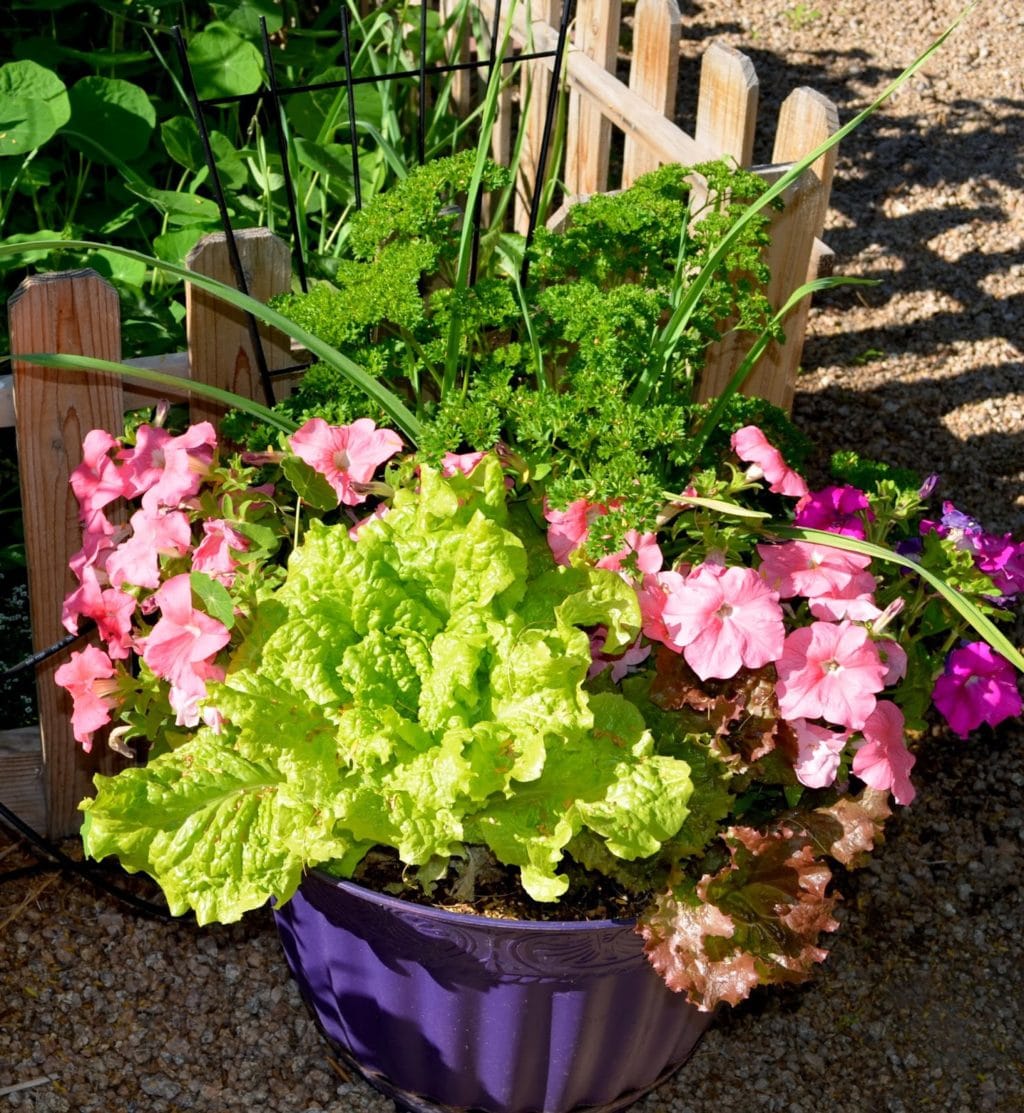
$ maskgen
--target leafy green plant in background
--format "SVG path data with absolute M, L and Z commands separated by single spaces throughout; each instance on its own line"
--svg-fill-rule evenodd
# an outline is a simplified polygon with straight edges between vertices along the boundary
M 211 143 L 234 227 L 268 226 L 289 234 L 281 161 L 288 156 L 296 186 L 300 235 L 316 272 L 330 271 L 343 247 L 348 216 L 355 199 L 348 106 L 344 88 L 297 94 L 283 100 L 290 149 L 285 157 L 277 148 L 276 129 L 259 95 L 266 83 L 259 22 L 264 17 L 273 44 L 275 71 L 282 86 L 338 81 L 344 77 L 339 6 L 249 0 L 200 6 L 112 0 L 96 6 L 73 0 L 49 0 L 41 4 L 15 6 L 5 30 L 12 59 L 0 68 L 0 243 L 17 244 L 90 237 L 180 265 L 201 235 L 221 227 L 200 138 L 183 90 L 170 32 L 172 22 L 181 22 L 200 98 L 237 98 L 210 114 Z M 0 263 L 7 297 L 27 260 L 43 270 L 88 265 L 110 279 L 120 292 L 127 354 L 146 354 L 178 347 L 183 310 L 174 290 L 157 269 L 99 247 L 84 258 L 45 248 Z M 416 96 L 410 82 L 381 82 L 356 87 L 355 109 L 362 195 L 368 198 L 416 164 Z M 353 72 L 358 77 L 418 66 L 419 23 L 406 2 L 391 0 L 363 19 L 351 5 Z M 457 120 L 450 110 L 450 78 L 433 82 L 426 131 L 426 158 L 464 142 L 473 120 Z M 446 28 L 467 17 L 463 6 L 445 24 L 432 12 L 427 24 L 427 64 L 445 61 Z

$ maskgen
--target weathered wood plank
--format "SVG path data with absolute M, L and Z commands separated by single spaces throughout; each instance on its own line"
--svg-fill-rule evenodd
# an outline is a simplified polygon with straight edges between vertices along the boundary
M 36 831 L 42 833 L 47 829 L 41 736 L 39 726 L 0 731 L 0 801 Z
M 751 61 L 739 51 L 721 42 L 711 42 L 702 59 L 695 132 L 697 142 L 713 152 L 715 157 L 732 156 L 740 166 L 749 166 L 752 160 L 759 87 L 757 76 Z
M 676 0 L 637 0 L 633 28 L 633 53 L 628 88 L 670 120 L 674 115 L 678 80 L 681 16 Z M 633 137 L 626 135 L 623 158 L 622 187 L 627 188 L 641 175 L 657 168 L 659 163 L 656 157 Z
M 542 140 L 552 79 L 551 72 L 542 61 L 524 63 L 520 83 L 520 145 L 517 169 L 517 182 L 514 212 L 514 229 L 524 235 L 528 228 L 530 212 L 534 193 L 538 185 L 537 179 Z M 540 0 L 534 13 L 548 25 L 558 25 L 562 6 L 561 0 Z M 543 49 L 540 44 L 523 43 L 528 50 Z M 556 167 L 549 165 L 545 168 L 546 176 L 556 171 Z
M 220 299 L 189 284 L 186 288 L 186 325 L 191 376 L 194 381 L 203 382 L 256 399 L 264 399 L 257 364 L 244 313 Z M 291 282 L 290 252 L 286 244 L 266 228 L 240 230 L 235 236 L 249 294 L 261 302 L 288 290 Z M 200 240 L 186 260 L 189 268 L 229 285 L 235 284 L 224 233 L 213 233 Z M 258 329 L 270 370 L 290 366 L 290 342 L 282 333 L 261 324 Z M 191 399 L 190 412 L 193 421 L 209 420 L 216 423 L 225 408 L 197 397 Z
M 571 195 L 590 195 L 608 189 L 611 124 L 602 111 L 601 104 L 576 92 L 569 98 L 564 177 L 566 192 Z M 621 0 L 578 0 L 577 7 L 573 57 L 579 54 L 590 59 L 614 79 L 621 14 Z
M 118 360 L 120 356 L 120 315 L 116 291 L 93 271 L 82 270 L 68 273 L 37 275 L 24 280 L 9 302 L 9 317 L 16 403 L 19 468 L 25 528 L 33 643 L 37 651 L 64 636 L 61 613 L 64 596 L 75 585 L 66 561 L 82 546 L 76 502 L 67 484 L 70 473 L 81 462 L 83 437 L 94 428 L 104 428 L 116 435 L 122 428 L 123 401 L 120 381 L 108 375 L 69 372 L 32 365 L 17 358 L 18 353 L 58 352 Z M 63 659 L 60 655 L 43 663 L 36 670 L 43 753 L 46 765 L 47 830 L 54 838 L 74 832 L 78 826 L 77 803 L 90 792 L 92 773 L 114 768 L 113 758 L 100 747 L 88 756 L 74 740 L 70 723 L 70 698 L 52 680 Z

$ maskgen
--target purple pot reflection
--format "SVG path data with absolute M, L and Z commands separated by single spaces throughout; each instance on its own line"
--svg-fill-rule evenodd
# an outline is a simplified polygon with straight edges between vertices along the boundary
M 521 922 L 464 915 L 412 904 L 315 872 L 306 877 L 295 897 L 274 913 L 287 959 L 307 1003 L 327 1038 L 368 1080 L 410 1110 L 467 1109 L 498 1113 L 567 1113 L 579 1109 L 608 1111 L 623 1109 L 677 1068 L 689 1055 L 711 1020 L 666 988 L 643 955 L 641 942 L 628 921 Z

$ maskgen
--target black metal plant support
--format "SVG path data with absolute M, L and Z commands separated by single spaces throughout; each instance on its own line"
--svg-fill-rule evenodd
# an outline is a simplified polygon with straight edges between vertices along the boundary
M 282 102 L 288 96 L 343 88 L 346 94 L 348 135 L 356 209 L 363 207 L 354 88 L 362 84 L 408 80 L 416 81 L 418 116 L 416 138 L 417 159 L 422 164 L 426 159 L 426 113 L 431 79 L 466 70 L 480 72 L 487 83 L 493 80 L 498 66 L 552 58 L 553 77 L 549 84 L 542 135 L 536 161 L 536 183 L 530 203 L 526 242 L 528 250 L 537 226 L 551 146 L 561 76 L 573 0 L 563 0 L 556 46 L 553 50 L 499 54 L 502 0 L 496 0 L 490 29 L 491 55 L 469 61 L 427 65 L 427 4 L 420 4 L 418 61 L 415 69 L 356 76 L 351 43 L 351 19 L 346 3 L 341 3 L 340 16 L 344 76 L 343 80 L 282 87 L 278 82 L 265 20 L 260 20 L 266 79 L 264 95 L 257 110 L 269 110 L 279 150 L 296 269 L 302 289 L 308 289 L 306 249 L 288 155 L 288 131 Z M 237 289 L 249 293 L 240 258 L 226 195 L 213 152 L 206 110 L 248 100 L 250 95 L 200 98 L 181 30 L 176 26 L 174 36 L 185 89 L 198 131 Z M 264 394 L 269 405 L 275 402 L 273 379 L 296 370 L 291 367 L 270 372 L 256 319 L 248 315 L 248 329 Z M 479 202 L 471 215 L 474 225 L 470 280 L 475 282 L 480 245 L 482 212 Z M 525 283 L 529 264 L 526 252 L 520 277 Z

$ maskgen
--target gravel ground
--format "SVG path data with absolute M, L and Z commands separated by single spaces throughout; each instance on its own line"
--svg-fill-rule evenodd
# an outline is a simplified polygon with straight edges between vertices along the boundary
M 842 271 L 882 279 L 875 289 L 824 296 L 812 314 L 795 414 L 826 448 L 847 446 L 945 478 L 944 492 L 996 529 L 1024 528 L 1024 368 L 1020 333 L 1024 311 L 1024 143 L 1024 15 L 1012 0 L 989 0 L 883 114 L 845 142 L 827 237 Z M 1024 730 L 1012 725 L 962 742 L 936 730 L 915 769 L 919 798 L 890 825 L 888 842 L 868 869 L 844 882 L 843 929 L 831 940 L 832 955 L 813 982 L 801 989 L 766 992 L 723 1016 L 679 1076 L 636 1107 L 639 1113 L 1018 1111 L 1024 1107 L 1019 875 L 1024 831 Z M 7 883 L 0 892 L 0 1108 L 41 1113 L 296 1111 L 387 1113 L 391 1104 L 339 1072 L 297 1000 L 267 914 L 241 926 L 207 929 L 148 921 L 54 874 Z M 956 14 L 957 0 L 837 0 L 819 5 L 768 0 L 706 0 L 684 5 L 683 88 L 692 87 L 703 42 L 717 36 L 749 53 L 762 80 L 762 120 L 792 87 L 807 84 L 833 96 L 846 120 Z M 28 860 L 0 831 L 0 872 Z

